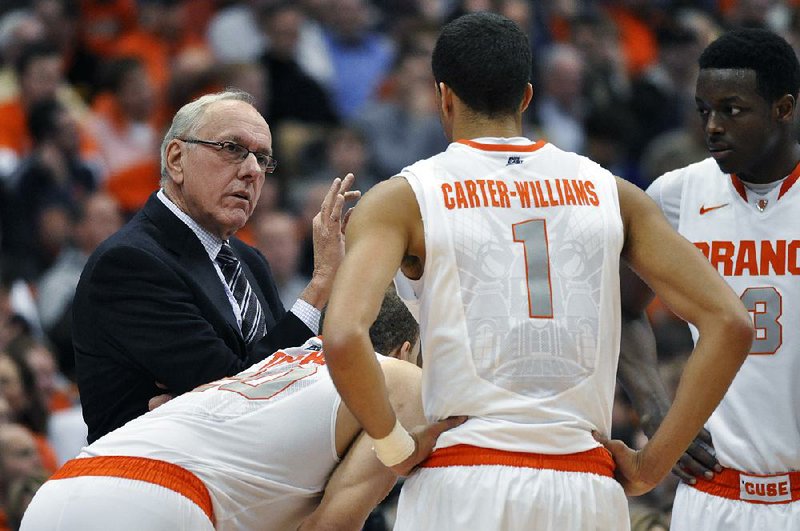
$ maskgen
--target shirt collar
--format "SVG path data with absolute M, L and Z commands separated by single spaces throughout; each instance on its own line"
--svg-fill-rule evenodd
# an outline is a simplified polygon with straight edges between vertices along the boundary
M 196 221 L 183 211 L 168 198 L 163 189 L 158 190 L 157 197 L 162 203 L 186 225 L 190 228 L 200 241 L 212 261 L 215 260 L 224 242 L 222 239 L 214 235 L 199 225 Z

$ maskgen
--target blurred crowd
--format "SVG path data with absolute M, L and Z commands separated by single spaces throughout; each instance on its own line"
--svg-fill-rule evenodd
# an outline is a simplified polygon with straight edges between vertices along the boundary
M 440 25 L 465 12 L 490 10 L 509 16 L 528 32 L 534 55 L 534 102 L 525 115 L 526 135 L 589 156 L 610 170 L 644 188 L 664 172 L 707 157 L 693 99 L 697 56 L 723 30 L 743 26 L 765 26 L 783 35 L 793 46 L 800 47 L 800 0 L 555 0 L 544 2 L 519 0 L 5 0 L 0 5 L 0 508 L 0 528 L 14 528 L 28 499 L 46 476 L 80 449 L 86 438 L 75 384 L 70 330 L 71 300 L 82 269 L 90 253 L 139 209 L 159 184 L 159 146 L 169 119 L 180 106 L 202 94 L 232 86 L 251 92 L 271 127 L 278 170 L 268 177 L 256 212 L 238 236 L 260 249 L 269 261 L 287 308 L 307 283 L 312 268 L 311 221 L 332 178 L 353 171 L 361 191 L 447 146 L 439 125 L 429 59 Z M 665 380 L 674 388 L 692 341 L 685 326 L 656 301 L 651 310 Z M 657 529 L 667 523 L 675 480 L 669 480 L 646 499 L 631 501 L 634 529 Z M 613 435 L 635 445 L 643 440 L 636 416 L 622 393 L 618 393 Z

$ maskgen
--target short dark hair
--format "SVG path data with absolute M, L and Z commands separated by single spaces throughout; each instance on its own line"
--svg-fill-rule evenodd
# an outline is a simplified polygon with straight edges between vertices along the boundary
M 413 345 L 417 341 L 419 334 L 419 325 L 411 314 L 405 304 L 398 296 L 392 285 L 386 290 L 379 314 L 369 331 L 370 338 L 376 352 L 387 355 L 403 345 L 406 340 Z
M 518 110 L 527 84 L 531 80 L 532 58 L 527 36 L 513 21 L 498 14 L 483 12 L 464 15 L 444 26 L 437 40 L 432 57 L 433 75 L 437 83 L 444 82 L 467 105 L 476 112 L 489 116 L 513 114 Z
M 67 111 L 61 103 L 54 99 L 45 99 L 34 104 L 27 113 L 27 122 L 30 135 L 34 145 L 38 145 L 43 141 L 53 137 L 58 133 L 58 118 L 61 113 Z
M 139 58 L 131 56 L 123 56 L 108 63 L 103 73 L 101 85 L 115 93 L 119 93 L 126 83 L 128 74 L 144 67 L 142 62 Z
M 14 63 L 14 72 L 19 79 L 26 73 L 30 65 L 39 58 L 60 57 L 61 55 L 58 49 L 51 42 L 44 40 L 39 40 L 28 43 L 24 46 L 20 54 L 16 59 Z
M 709 45 L 700 55 L 699 62 L 700 69 L 750 69 L 756 72 L 757 92 L 770 103 L 787 94 L 797 97 L 800 87 L 800 64 L 793 49 L 785 39 L 770 31 L 758 28 L 742 28 L 725 33 Z

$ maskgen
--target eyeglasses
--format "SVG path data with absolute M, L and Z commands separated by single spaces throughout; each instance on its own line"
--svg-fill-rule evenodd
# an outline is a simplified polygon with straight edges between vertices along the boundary
M 273 173 L 277 166 L 277 160 L 265 153 L 253 151 L 237 143 L 230 141 L 224 141 L 220 142 L 195 139 L 190 139 L 177 138 L 184 142 L 214 147 L 226 160 L 232 163 L 241 163 L 252 153 L 255 157 L 260 168 L 265 174 L 269 174 Z

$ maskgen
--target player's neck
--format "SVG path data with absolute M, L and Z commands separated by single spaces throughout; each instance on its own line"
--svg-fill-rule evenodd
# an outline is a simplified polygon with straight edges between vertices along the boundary
M 800 144 L 793 144 L 792 146 L 775 154 L 763 163 L 758 165 L 760 171 L 754 172 L 738 172 L 737 176 L 744 181 L 757 184 L 765 184 L 774 182 L 783 179 L 792 173 L 800 162 Z
M 484 137 L 501 137 L 506 138 L 522 136 L 521 116 L 507 116 L 491 119 L 484 117 L 477 117 L 473 116 L 454 121 L 452 140 L 469 139 Z

